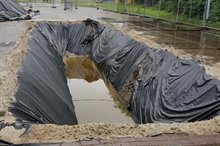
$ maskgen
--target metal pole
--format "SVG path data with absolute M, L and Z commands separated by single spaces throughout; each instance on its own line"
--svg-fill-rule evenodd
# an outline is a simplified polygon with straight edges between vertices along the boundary
M 98 5 L 99 4 L 99 0 L 97 0 L 97 7 L 96 5 L 98 11 L 99 8 Z
M 208 1 L 210 0 L 206 0 L 205 6 L 204 7 L 203 20 L 202 26 L 204 27 L 206 24 L 206 19 L 207 9 Z
M 67 0 L 64 0 L 64 10 L 65 10 L 69 9 L 67 7 Z
M 147 3 L 146 5 L 146 0 L 144 0 L 144 16 L 146 16 L 146 7 Z
M 56 8 L 54 0 L 53 0 L 53 4 L 51 8 Z
M 78 9 L 77 2 L 77 0 L 75 0 L 75 9 Z
M 135 0 L 131 1 L 133 2 L 133 13 L 134 11 Z
M 71 11 L 72 13 L 73 7 L 73 1 L 70 2 Z
M 211 0 L 208 0 L 207 5 L 206 17 L 206 21 L 209 17 L 210 5 Z
M 126 0 L 124 0 L 124 12 L 126 12 Z
M 188 21 L 190 22 L 192 13 L 192 0 L 190 0 L 190 8 L 189 17 Z
M 32 0 L 28 0 L 30 1 L 30 5 L 29 8 L 33 8 L 32 4 Z
M 161 5 L 161 1 L 163 0 L 159 0 L 159 6 L 158 15 L 158 19 L 160 16 Z
M 118 13 L 118 0 L 116 0 L 116 10 Z
M 181 0 L 178 0 L 177 13 L 176 18 L 176 22 L 180 21 L 179 20 L 179 12 L 180 4 Z

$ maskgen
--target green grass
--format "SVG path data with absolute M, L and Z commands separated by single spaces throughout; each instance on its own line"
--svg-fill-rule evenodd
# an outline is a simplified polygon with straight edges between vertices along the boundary
M 17 2 L 22 3 L 28 2 L 28 0 L 16 0 Z
M 19 3 L 23 3 L 30 2 L 30 0 L 15 0 Z M 36 0 L 37 3 L 38 2 L 43 2 L 43 0 Z M 35 0 L 31 0 L 32 4 L 33 2 L 34 4 Z M 51 0 L 47 1 L 50 2 L 50 1 Z
M 211 22 L 207 22 L 206 25 L 207 26 L 215 28 L 219 28 L 220 30 L 220 22 L 213 22 L 215 23 Z
M 91 3 L 87 2 L 79 2 L 77 3 L 78 7 L 96 7 L 96 3 L 89 2 Z
M 144 15 L 149 16 L 156 17 L 161 16 L 159 17 L 164 18 L 170 20 L 175 20 L 176 18 L 174 14 L 166 12 L 162 10 L 160 12 L 160 14 L 159 14 L 157 9 L 154 7 L 149 8 L 149 7 L 144 10 L 144 7 L 141 5 L 126 5 L 126 12 L 129 13 L 138 14 L 144 16 Z M 111 10 L 114 10 L 120 12 L 124 12 L 124 5 L 122 4 L 118 4 L 118 5 L 110 3 L 111 4 L 107 3 L 101 3 L 103 4 L 99 4 L 99 7 Z
M 142 16 L 147 16 L 152 17 L 159 18 L 172 21 L 176 21 L 176 14 L 167 12 L 163 10 L 160 11 L 160 13 L 158 13 L 158 7 L 147 7 L 144 11 L 144 9 L 143 5 L 126 5 L 126 12 L 132 14 L 138 14 Z M 179 22 L 195 25 L 201 26 L 202 24 L 202 18 L 190 18 L 189 20 L 188 16 L 184 15 L 179 15 L 178 23 Z M 98 5 L 100 6 L 98 7 L 110 10 L 113 10 L 121 13 L 124 12 L 124 5 L 122 4 L 106 3 L 102 3 Z M 208 26 L 216 28 L 220 28 L 220 22 L 216 22 L 214 23 L 208 22 L 210 23 L 206 23 L 206 26 Z

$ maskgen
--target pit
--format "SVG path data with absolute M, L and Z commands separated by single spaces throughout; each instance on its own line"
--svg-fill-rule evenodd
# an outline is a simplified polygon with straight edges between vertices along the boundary
M 175 123 L 171 124 L 163 123 L 157 123 L 141 125 L 135 125 L 128 113 L 124 105 L 127 105 L 127 100 L 119 100 L 120 95 L 113 89 L 111 84 L 103 78 L 99 70 L 93 61 L 89 60 L 88 56 L 78 56 L 74 54 L 69 54 L 67 53 L 63 60 L 65 64 L 65 77 L 67 77 L 68 88 L 73 98 L 71 98 L 74 104 L 76 115 L 78 119 L 79 125 L 71 126 L 64 126 L 33 124 L 30 129 L 31 133 L 29 133 L 27 137 L 16 137 L 16 139 L 10 139 L 11 135 L 6 131 L 10 130 L 14 131 L 14 129 L 6 129 L 1 132 L 1 137 L 7 135 L 6 139 L 14 143 L 33 143 L 37 142 L 46 143 L 61 143 L 65 138 L 65 142 L 68 142 L 84 140 L 90 140 L 94 138 L 99 140 L 114 137 L 150 137 L 165 134 L 188 135 L 214 135 L 219 133 L 219 117 L 208 120 L 190 123 Z M 8 55 L 7 58 L 14 58 L 8 61 L 9 67 L 13 66 L 15 68 L 10 73 L 11 79 L 6 80 L 16 80 L 16 73 L 20 65 L 21 58 L 26 54 L 27 45 L 27 39 L 32 29 L 36 24 L 30 24 L 26 34 L 23 38 L 22 42 L 26 42 L 25 44 L 19 44 L 15 50 L 15 52 Z M 15 93 L 18 86 L 18 83 L 12 87 Z M 7 113 L 6 119 L 12 119 L 10 113 Z M 85 95 L 79 90 L 86 88 L 86 93 Z M 72 73 L 77 71 L 82 70 L 77 75 Z M 25 131 L 20 130 L 18 135 L 22 133 Z M 103 123 L 91 123 L 89 122 L 105 122 Z M 84 64 L 81 66 L 76 66 L 76 64 Z M 70 67 L 77 67 L 76 69 Z

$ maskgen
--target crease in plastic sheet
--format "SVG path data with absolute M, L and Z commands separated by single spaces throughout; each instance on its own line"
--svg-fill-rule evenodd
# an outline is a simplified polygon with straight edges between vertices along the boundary
M 44 123 L 77 123 L 74 109 L 68 89 L 64 73 L 64 66 L 62 59 L 64 52 L 67 51 L 80 55 L 88 55 L 97 66 L 103 78 L 107 79 L 118 92 L 121 90 L 125 83 L 134 72 L 138 71 L 138 75 L 133 82 L 134 87 L 128 109 L 136 123 L 165 122 L 188 122 L 209 119 L 220 114 L 220 81 L 206 74 L 204 69 L 198 61 L 181 59 L 166 51 L 154 49 L 134 40 L 118 31 L 89 19 L 79 24 L 64 24 L 60 23 L 54 24 L 46 22 L 39 23 L 34 32 L 32 32 L 29 44 L 29 49 L 22 63 L 22 67 L 18 74 L 20 84 L 16 96 L 17 100 L 12 108 L 12 112 L 18 117 L 30 121 Z
M 38 11 L 34 11 L 30 10 L 28 11 L 26 10 L 14 0 L 0 0 L 0 21 L 22 20 L 31 19 L 31 17 L 35 15 L 35 14 L 39 12 Z

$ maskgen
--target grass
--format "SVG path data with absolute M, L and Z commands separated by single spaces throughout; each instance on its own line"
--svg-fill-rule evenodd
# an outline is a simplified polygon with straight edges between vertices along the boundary
M 216 23 L 211 22 L 207 22 L 206 26 L 207 24 L 207 26 L 220 29 L 220 22 L 214 22 Z
M 126 12 L 132 14 L 137 14 L 142 16 L 146 16 L 158 18 L 167 20 L 172 21 L 176 21 L 176 14 L 167 12 L 163 10 L 161 10 L 159 14 L 158 9 L 158 7 L 157 6 L 151 7 L 147 7 L 144 11 L 144 9 L 143 5 L 134 5 L 134 6 L 130 4 L 131 5 L 126 5 Z M 124 5 L 122 4 L 106 3 L 102 3 L 98 5 L 101 9 L 102 8 L 119 12 L 121 13 L 124 12 Z M 188 16 L 184 15 L 179 15 L 178 22 L 180 22 L 195 25 L 202 26 L 202 18 L 190 18 L 189 20 Z M 207 22 L 206 25 L 207 26 L 215 28 L 219 28 L 220 30 L 220 22 L 214 22 L 216 23 L 211 22 Z
M 27 0 L 16 0 L 16 2 L 21 3 L 25 3 L 29 1 Z
M 85 2 L 79 2 L 77 3 L 78 7 L 96 7 L 96 3 L 90 2 L 91 3 Z

